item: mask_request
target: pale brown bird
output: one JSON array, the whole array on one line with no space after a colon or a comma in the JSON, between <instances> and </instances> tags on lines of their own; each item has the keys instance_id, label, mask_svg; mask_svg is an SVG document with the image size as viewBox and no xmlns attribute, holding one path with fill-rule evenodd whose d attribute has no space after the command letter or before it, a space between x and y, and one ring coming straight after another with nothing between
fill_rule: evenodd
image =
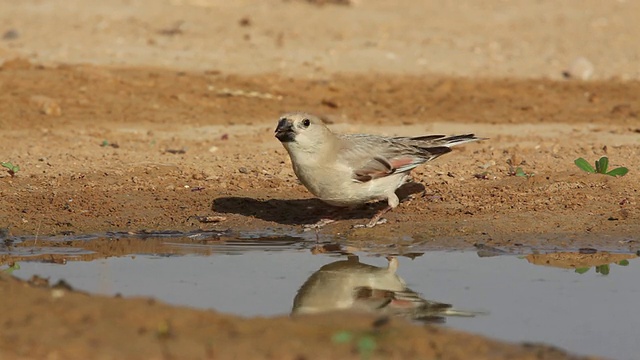
<instances>
[{"instance_id":1,"label":"pale brown bird","mask_svg":"<svg viewBox=\"0 0 640 360\"><path fill-rule=\"evenodd\" d=\"M459 316L472 317L483 312L466 311L455 309L449 304L424 299L417 293L407 287L405 283L396 273L398 266L398 260L394 257L388 258L389 264L386 268L369 265L360 262L357 256L351 255L348 259L327 264L311 275L298 291L294 300L292 315L314 314L332 311L354 311L401 317L409 319L433 322L440 322L444 320L444 316Z\"/></svg>"},{"instance_id":2,"label":"pale brown bird","mask_svg":"<svg viewBox=\"0 0 640 360\"><path fill-rule=\"evenodd\" d=\"M388 206L376 213L365 226L372 227L379 223L383 214L399 205L399 198L394 192L406 182L410 171L420 164L430 161L451 151L450 147L474 141L483 140L470 134L452 136L438 135L430 135L414 137L390 137L362 134L335 134L316 116L300 112L284 114L279 120L275 134L289 153L295 174L309 191L323 201L331 205L343 207L352 207L372 201L387 200ZM321 226L334 220L323 220L317 224Z\"/></svg>"}]
</instances>

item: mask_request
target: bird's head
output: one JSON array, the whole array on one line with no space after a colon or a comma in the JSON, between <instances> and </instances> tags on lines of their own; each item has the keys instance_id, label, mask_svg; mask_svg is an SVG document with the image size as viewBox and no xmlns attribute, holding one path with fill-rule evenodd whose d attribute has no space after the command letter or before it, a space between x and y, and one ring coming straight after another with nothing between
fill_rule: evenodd
<instances>
[{"instance_id":1,"label":"bird's head","mask_svg":"<svg viewBox=\"0 0 640 360\"><path fill-rule=\"evenodd\" d=\"M324 145L334 137L331 132L317 116L305 113L288 113L281 116L278 123L275 131L275 135L288 150L294 149L306 152L316 152Z\"/></svg>"}]
</instances>

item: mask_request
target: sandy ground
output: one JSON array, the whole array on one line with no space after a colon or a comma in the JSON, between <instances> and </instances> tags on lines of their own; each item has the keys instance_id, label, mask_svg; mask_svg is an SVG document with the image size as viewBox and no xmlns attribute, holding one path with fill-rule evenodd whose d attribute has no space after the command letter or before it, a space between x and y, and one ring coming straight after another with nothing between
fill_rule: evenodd
<instances>
[{"instance_id":1,"label":"sandy ground","mask_svg":"<svg viewBox=\"0 0 640 360\"><path fill-rule=\"evenodd\" d=\"M381 1L362 0L351 5L314 5L302 1L228 2L199 0L98 2L89 0L58 3L39 0L1 3L0 78L0 160L21 166L13 176L5 167L0 172L0 225L4 239L16 236L78 235L111 231L199 230L264 231L294 235L332 210L313 198L295 178L287 154L272 134L280 113L300 109L321 115L335 131L401 135L472 132L489 139L463 147L414 171L413 195L387 216L389 223L372 229L351 229L364 222L380 205L344 214L344 220L321 229L320 234L384 244L405 236L441 249L465 249L475 245L573 250L586 247L623 252L636 252L640 233L638 202L640 183L640 90L637 43L639 2L554 1L406 2L393 6ZM28 358L85 357L197 358L242 356L281 358L358 357L351 349L325 346L329 335L342 325L334 316L303 323L288 319L246 319L167 306L145 300L108 299L67 292L61 296L2 277L3 307L16 310L3 315L3 354ZM499 358L566 358L564 353L536 346L509 345L437 328L421 328L395 321L385 333L378 357ZM611 167L626 166L630 173L620 178L582 172L572 162L582 156L591 162L608 155ZM352 325L367 332L372 320L361 318ZM45 342L37 335L36 327L51 334ZM223 221L208 223L197 220L216 216ZM165 339L165 322L171 324L170 340ZM514 176L517 166L529 176ZM121 348L122 339L137 339ZM227 343L225 350L210 344ZM221 334L209 339L202 334Z\"/></svg>"}]
</instances>

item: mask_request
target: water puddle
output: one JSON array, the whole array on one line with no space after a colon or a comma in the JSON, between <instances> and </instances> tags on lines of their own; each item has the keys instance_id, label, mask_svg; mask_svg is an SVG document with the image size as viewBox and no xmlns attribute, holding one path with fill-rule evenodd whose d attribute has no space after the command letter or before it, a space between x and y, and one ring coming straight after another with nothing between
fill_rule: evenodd
<instances>
[{"instance_id":1,"label":"water puddle","mask_svg":"<svg viewBox=\"0 0 640 360\"><path fill-rule=\"evenodd\" d=\"M188 237L170 236L138 238L116 237L63 240L16 239L0 248L1 270L26 280L35 275L48 278L51 284L63 279L75 289L103 295L150 296L172 304L208 309L250 317L315 312L349 307L427 322L444 322L446 326L509 341L540 342L559 346L575 353L600 355L618 359L631 359L637 357L640 314L636 309L640 293L640 263L634 254L623 254L583 251L541 254L512 254L502 250L487 248L464 252L427 251L418 244L363 249L347 243L340 245L293 237L239 238L225 237L222 233Z\"/></svg>"}]
</instances>

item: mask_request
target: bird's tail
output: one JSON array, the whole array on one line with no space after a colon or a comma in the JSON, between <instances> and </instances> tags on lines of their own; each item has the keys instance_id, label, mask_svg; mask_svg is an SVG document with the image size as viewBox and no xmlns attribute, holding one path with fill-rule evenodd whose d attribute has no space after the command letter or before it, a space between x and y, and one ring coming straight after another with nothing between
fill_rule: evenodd
<instances>
[{"instance_id":1,"label":"bird's tail","mask_svg":"<svg viewBox=\"0 0 640 360\"><path fill-rule=\"evenodd\" d=\"M480 138L475 136L475 134L465 134L461 135L448 136L442 135L429 135L427 136L413 137L409 139L420 143L420 147L436 147L440 146L449 147L482 140L484 140L487 138Z\"/></svg>"},{"instance_id":2,"label":"bird's tail","mask_svg":"<svg viewBox=\"0 0 640 360\"><path fill-rule=\"evenodd\" d=\"M475 310L477 311L468 310L464 310L452 308L449 308L440 313L442 314L441 315L447 316L464 317L474 317L480 315L487 315L488 313L487 311L483 311Z\"/></svg>"},{"instance_id":3,"label":"bird's tail","mask_svg":"<svg viewBox=\"0 0 640 360\"><path fill-rule=\"evenodd\" d=\"M448 307L434 308L431 306L422 306L416 309L412 313L411 318L415 320L422 321L429 323L433 322L436 323L443 323L447 317L474 317L480 315L485 315L489 312L481 311L477 311L463 310L454 308L449 305Z\"/></svg>"},{"instance_id":4,"label":"bird's tail","mask_svg":"<svg viewBox=\"0 0 640 360\"><path fill-rule=\"evenodd\" d=\"M388 305L397 310L403 309L401 310L409 311L414 319L427 318L433 316L445 316L468 317L474 317L477 315L482 315L487 313L483 311L479 311L465 310L453 308L451 304L439 302L421 298L417 293L407 288L405 291L399 291L393 292L394 297L392 302Z\"/></svg>"}]
</instances>

